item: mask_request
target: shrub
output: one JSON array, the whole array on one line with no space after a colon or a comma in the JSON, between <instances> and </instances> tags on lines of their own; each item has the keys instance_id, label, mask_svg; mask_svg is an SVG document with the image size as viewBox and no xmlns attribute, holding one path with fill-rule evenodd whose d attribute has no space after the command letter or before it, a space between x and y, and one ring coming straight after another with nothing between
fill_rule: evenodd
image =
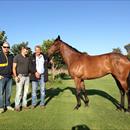
<instances>
[{"instance_id":1,"label":"shrub","mask_svg":"<svg viewBox=\"0 0 130 130\"><path fill-rule=\"evenodd\" d=\"M64 79L68 78L68 75L65 73L60 73L56 75L55 78L56 79Z\"/></svg>"}]
</instances>

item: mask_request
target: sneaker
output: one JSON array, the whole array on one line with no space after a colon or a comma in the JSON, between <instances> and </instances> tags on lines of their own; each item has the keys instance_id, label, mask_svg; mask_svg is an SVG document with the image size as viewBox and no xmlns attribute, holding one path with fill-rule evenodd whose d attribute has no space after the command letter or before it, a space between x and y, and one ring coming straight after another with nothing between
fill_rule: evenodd
<instances>
[{"instance_id":1,"label":"sneaker","mask_svg":"<svg viewBox=\"0 0 130 130\"><path fill-rule=\"evenodd\" d=\"M45 109L45 105L40 105L40 108Z\"/></svg>"},{"instance_id":2,"label":"sneaker","mask_svg":"<svg viewBox=\"0 0 130 130\"><path fill-rule=\"evenodd\" d=\"M12 106L7 106L7 110L9 110L14 111L14 108L10 107Z\"/></svg>"},{"instance_id":3,"label":"sneaker","mask_svg":"<svg viewBox=\"0 0 130 130\"><path fill-rule=\"evenodd\" d=\"M2 108L0 108L0 113L3 113L4 111L4 109Z\"/></svg>"},{"instance_id":4,"label":"sneaker","mask_svg":"<svg viewBox=\"0 0 130 130\"><path fill-rule=\"evenodd\" d=\"M15 111L20 112L20 108L19 107L15 107L14 111L15 109Z\"/></svg>"}]
</instances>

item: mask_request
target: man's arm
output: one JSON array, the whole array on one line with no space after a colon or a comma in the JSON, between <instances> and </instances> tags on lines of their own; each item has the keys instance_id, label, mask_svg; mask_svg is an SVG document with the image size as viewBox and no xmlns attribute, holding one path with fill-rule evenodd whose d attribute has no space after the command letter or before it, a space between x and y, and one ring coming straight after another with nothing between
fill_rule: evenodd
<instances>
[{"instance_id":1,"label":"man's arm","mask_svg":"<svg viewBox=\"0 0 130 130\"><path fill-rule=\"evenodd\" d=\"M17 63L13 63L13 73L14 77L17 77L16 66L17 68Z\"/></svg>"},{"instance_id":2,"label":"man's arm","mask_svg":"<svg viewBox=\"0 0 130 130\"><path fill-rule=\"evenodd\" d=\"M20 80L20 79L17 75L16 69L17 65L17 63L13 63L13 74L16 82L19 82Z\"/></svg>"}]
</instances>

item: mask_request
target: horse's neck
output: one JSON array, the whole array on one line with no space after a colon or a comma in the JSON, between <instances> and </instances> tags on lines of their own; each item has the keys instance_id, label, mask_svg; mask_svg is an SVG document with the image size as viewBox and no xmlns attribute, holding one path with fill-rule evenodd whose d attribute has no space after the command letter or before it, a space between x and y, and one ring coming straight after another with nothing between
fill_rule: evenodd
<instances>
[{"instance_id":1,"label":"horse's neck","mask_svg":"<svg viewBox=\"0 0 130 130\"><path fill-rule=\"evenodd\" d=\"M75 51L71 48L65 44L62 44L60 50L60 51L65 63L67 64L67 66L71 65L74 60L76 59L79 54L79 53Z\"/></svg>"}]
</instances>

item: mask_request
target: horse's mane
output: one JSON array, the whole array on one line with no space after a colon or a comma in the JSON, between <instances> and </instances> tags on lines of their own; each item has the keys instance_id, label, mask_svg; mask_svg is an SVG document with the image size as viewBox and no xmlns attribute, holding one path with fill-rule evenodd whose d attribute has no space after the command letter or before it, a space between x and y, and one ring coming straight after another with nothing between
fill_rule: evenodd
<instances>
[{"instance_id":1,"label":"horse's mane","mask_svg":"<svg viewBox=\"0 0 130 130\"><path fill-rule=\"evenodd\" d=\"M63 42L65 41L60 40L62 43L66 45L73 50L81 54L84 54L73 47L69 45L70 44Z\"/></svg>"}]
</instances>

